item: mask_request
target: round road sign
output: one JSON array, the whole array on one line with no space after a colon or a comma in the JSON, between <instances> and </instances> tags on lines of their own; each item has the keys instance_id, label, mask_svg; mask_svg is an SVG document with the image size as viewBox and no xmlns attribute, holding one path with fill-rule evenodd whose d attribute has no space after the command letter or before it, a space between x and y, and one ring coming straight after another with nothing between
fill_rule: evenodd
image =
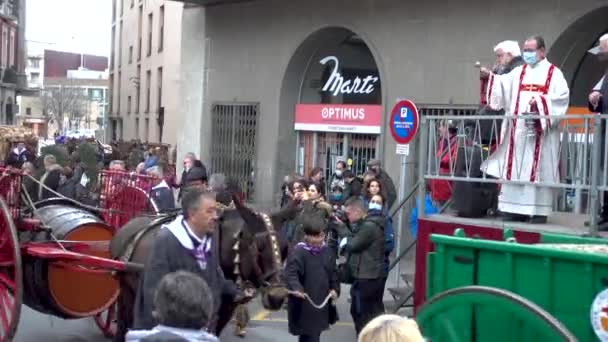
<instances>
[{"instance_id":1,"label":"round road sign","mask_svg":"<svg viewBox=\"0 0 608 342\"><path fill-rule=\"evenodd\" d=\"M390 121L390 127L391 133L395 141L399 144L407 144L414 138L418 128L419 116L417 109L414 103L409 100L402 100L395 105L391 112Z\"/></svg>"}]
</instances>

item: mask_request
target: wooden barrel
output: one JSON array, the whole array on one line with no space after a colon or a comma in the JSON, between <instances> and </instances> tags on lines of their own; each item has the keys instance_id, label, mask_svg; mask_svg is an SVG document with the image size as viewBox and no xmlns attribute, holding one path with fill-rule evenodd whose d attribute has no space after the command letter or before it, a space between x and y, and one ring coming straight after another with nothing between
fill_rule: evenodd
<instances>
[{"instance_id":1,"label":"wooden barrel","mask_svg":"<svg viewBox=\"0 0 608 342\"><path fill-rule=\"evenodd\" d=\"M119 293L118 283L109 272L102 271L94 273L75 265L56 263L50 260L29 256L24 261L24 303L40 312L64 318L79 318L92 316L107 309L115 300ZM113 229L94 215L81 208L58 204L42 207L38 211L41 220L46 227L50 228L51 232L41 232L32 237L31 242L76 241L99 241L103 249L87 251L87 254L106 258L110 258L109 243L113 235Z\"/></svg>"}]
</instances>

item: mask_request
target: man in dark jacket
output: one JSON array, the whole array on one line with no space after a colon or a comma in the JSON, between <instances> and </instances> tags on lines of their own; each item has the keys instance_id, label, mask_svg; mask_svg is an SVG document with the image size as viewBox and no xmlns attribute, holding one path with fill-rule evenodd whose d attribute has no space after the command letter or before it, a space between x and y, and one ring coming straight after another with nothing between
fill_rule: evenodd
<instances>
[{"instance_id":1,"label":"man in dark jacket","mask_svg":"<svg viewBox=\"0 0 608 342\"><path fill-rule=\"evenodd\" d=\"M588 97L590 110L595 113L608 114L608 34L604 34L599 41L599 50L597 57L603 68L604 72L603 77L593 89ZM603 194L603 206L598 223L601 230L608 230L608 192L604 191ZM606 167L606 162L604 159L604 151L606 142L604 138L605 136L606 122L602 119L601 148L600 166L603 168Z\"/></svg>"},{"instance_id":2,"label":"man in dark jacket","mask_svg":"<svg viewBox=\"0 0 608 342\"><path fill-rule=\"evenodd\" d=\"M343 195L343 198L346 200L352 197L357 197L361 196L363 187L361 182L355 175L352 170L345 170L344 173L345 187Z\"/></svg>"},{"instance_id":3,"label":"man in dark jacket","mask_svg":"<svg viewBox=\"0 0 608 342\"><path fill-rule=\"evenodd\" d=\"M376 159L372 159L367 164L368 168L376 173L376 178L380 181L383 191L385 192L386 198L387 209L391 209L397 198L396 188L392 179L386 172L382 167L380 160Z\"/></svg>"},{"instance_id":4,"label":"man in dark jacket","mask_svg":"<svg viewBox=\"0 0 608 342\"><path fill-rule=\"evenodd\" d=\"M197 159L194 153L190 152L185 156L183 164L184 168L180 180L180 191L178 195L178 200L182 198L183 194L182 193L187 181L188 177L188 173L192 170L196 168L197 170L197 178L200 174L202 182L207 182L208 179L206 167L203 165L201 161Z\"/></svg>"},{"instance_id":5,"label":"man in dark jacket","mask_svg":"<svg viewBox=\"0 0 608 342\"><path fill-rule=\"evenodd\" d=\"M367 209L362 199L353 197L345 202L345 212L354 235L348 239L344 249L348 255L348 266L354 280L351 289L351 313L357 334L359 334L365 325L375 317L384 313L383 299L385 270L384 261L385 256L384 249L384 227L385 219L381 216L367 217Z\"/></svg>"},{"instance_id":6,"label":"man in dark jacket","mask_svg":"<svg viewBox=\"0 0 608 342\"><path fill-rule=\"evenodd\" d=\"M6 159L5 164L7 166L11 166L17 168L21 168L24 162L33 162L35 158L33 154L28 150L24 142L19 142L15 148L9 153Z\"/></svg>"},{"instance_id":7,"label":"man in dark jacket","mask_svg":"<svg viewBox=\"0 0 608 342\"><path fill-rule=\"evenodd\" d=\"M181 270L191 272L201 277L207 282L214 298L235 298L237 294L237 288L233 282L225 278L219 264L217 240L213 238L218 218L214 194L193 190L185 195L183 201L184 216L180 215L172 222L162 227L157 236L146 264L146 269L143 276L136 296L134 328L140 330L151 329L158 324L153 316L154 306L154 293L161 279L167 274ZM214 331L218 313L221 303L217 299L213 306L213 322L210 326L210 331Z\"/></svg>"},{"instance_id":8,"label":"man in dark jacket","mask_svg":"<svg viewBox=\"0 0 608 342\"><path fill-rule=\"evenodd\" d=\"M150 192L150 196L157 206L160 212L168 211L175 208L175 199L173 194L173 190L171 189L163 178L163 174L162 170L159 166L155 166L146 170L148 175L154 177L156 184L152 188Z\"/></svg>"},{"instance_id":9,"label":"man in dark jacket","mask_svg":"<svg viewBox=\"0 0 608 342\"><path fill-rule=\"evenodd\" d=\"M57 197L52 191L57 192L60 185L63 171L62 167L57 163L55 155L44 155L43 163L44 161L45 172L42 176L40 180L41 185L39 187L38 196L38 200L42 200L50 198Z\"/></svg>"}]
</instances>

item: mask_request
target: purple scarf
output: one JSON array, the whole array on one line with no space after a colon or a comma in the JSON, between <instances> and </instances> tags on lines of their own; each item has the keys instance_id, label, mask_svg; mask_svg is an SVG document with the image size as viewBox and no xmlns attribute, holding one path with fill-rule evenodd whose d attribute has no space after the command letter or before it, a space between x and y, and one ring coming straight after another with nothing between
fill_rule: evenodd
<instances>
[{"instance_id":1,"label":"purple scarf","mask_svg":"<svg viewBox=\"0 0 608 342\"><path fill-rule=\"evenodd\" d=\"M182 225L188 235L192 241L195 249L190 250L190 252L204 270L206 267L207 261L211 254L211 238L207 237L202 243L200 242L194 237L191 234L185 223L185 220L182 220Z\"/></svg>"},{"instance_id":2,"label":"purple scarf","mask_svg":"<svg viewBox=\"0 0 608 342\"><path fill-rule=\"evenodd\" d=\"M308 243L301 242L296 245L296 248L301 248L307 251L312 255L315 256L320 254L323 250L325 246L325 242L320 246L313 246L306 244Z\"/></svg>"}]
</instances>

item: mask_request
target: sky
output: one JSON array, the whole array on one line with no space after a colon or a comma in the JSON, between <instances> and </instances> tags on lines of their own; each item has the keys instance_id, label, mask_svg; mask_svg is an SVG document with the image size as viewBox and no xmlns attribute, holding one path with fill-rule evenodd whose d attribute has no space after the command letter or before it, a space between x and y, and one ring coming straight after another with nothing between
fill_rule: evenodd
<instances>
[{"instance_id":1,"label":"sky","mask_svg":"<svg viewBox=\"0 0 608 342\"><path fill-rule=\"evenodd\" d=\"M26 13L26 37L29 53L38 50L42 52L43 48L63 51L78 52L109 57L111 41L111 22L112 0L27 0Z\"/></svg>"}]
</instances>

